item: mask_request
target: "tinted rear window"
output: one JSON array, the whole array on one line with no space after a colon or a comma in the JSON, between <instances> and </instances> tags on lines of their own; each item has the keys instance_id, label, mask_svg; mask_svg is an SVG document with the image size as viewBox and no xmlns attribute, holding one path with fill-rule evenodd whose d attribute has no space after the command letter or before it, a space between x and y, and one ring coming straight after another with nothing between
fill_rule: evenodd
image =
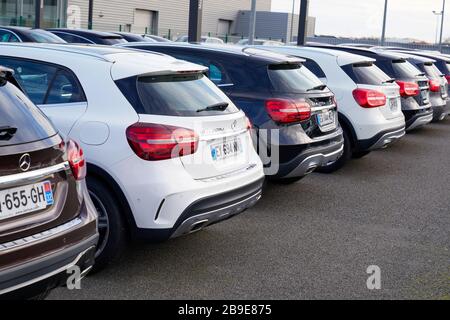
<instances>
[{"instance_id":1,"label":"tinted rear window","mask_svg":"<svg viewBox=\"0 0 450 320\"><path fill-rule=\"evenodd\" d=\"M42 113L25 95L12 84L0 81L0 146L4 146L28 143L45 139L55 135L56 131L45 116Z\"/></svg>"},{"instance_id":2,"label":"tinted rear window","mask_svg":"<svg viewBox=\"0 0 450 320\"><path fill-rule=\"evenodd\" d=\"M412 64L410 62L403 60L399 60L397 61L393 61L392 64L395 74L397 78L414 78L422 74L422 72Z\"/></svg>"},{"instance_id":3,"label":"tinted rear window","mask_svg":"<svg viewBox=\"0 0 450 320\"><path fill-rule=\"evenodd\" d=\"M359 63L361 64L348 65L343 67L344 71L349 75L356 84L371 85L381 85L392 79L378 67L372 63Z\"/></svg>"},{"instance_id":4,"label":"tinted rear window","mask_svg":"<svg viewBox=\"0 0 450 320\"><path fill-rule=\"evenodd\" d=\"M324 84L316 76L304 66L300 64L283 64L281 65L270 65L268 71L269 75L273 88L275 92L286 93L303 93L308 90Z\"/></svg>"},{"instance_id":5,"label":"tinted rear window","mask_svg":"<svg viewBox=\"0 0 450 320\"><path fill-rule=\"evenodd\" d=\"M54 34L53 33L42 30L33 30L28 33L28 36L38 43L67 43L63 39Z\"/></svg>"},{"instance_id":6,"label":"tinted rear window","mask_svg":"<svg viewBox=\"0 0 450 320\"><path fill-rule=\"evenodd\" d=\"M423 67L426 74L429 78L433 78L435 79L440 77L443 75L441 71L432 63L428 64L429 63L423 65Z\"/></svg>"},{"instance_id":7,"label":"tinted rear window","mask_svg":"<svg viewBox=\"0 0 450 320\"><path fill-rule=\"evenodd\" d=\"M104 44L113 45L123 43L127 43L127 42L124 38L120 37L102 37L102 42L104 42Z\"/></svg>"},{"instance_id":8,"label":"tinted rear window","mask_svg":"<svg viewBox=\"0 0 450 320\"><path fill-rule=\"evenodd\" d=\"M222 91L215 86L209 79L202 74L191 74L189 75L171 75L161 76L133 77L116 81L119 88L135 109L138 114L145 114L175 116L203 116L220 115L234 113L240 111L231 103L225 111L217 110L202 112L198 111L220 103L229 102L229 100Z\"/></svg>"}]
</instances>

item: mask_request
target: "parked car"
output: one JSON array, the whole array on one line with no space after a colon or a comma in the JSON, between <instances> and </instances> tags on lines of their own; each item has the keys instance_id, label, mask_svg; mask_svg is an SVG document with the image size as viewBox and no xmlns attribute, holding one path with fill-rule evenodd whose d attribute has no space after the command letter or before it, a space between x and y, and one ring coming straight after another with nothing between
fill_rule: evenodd
<instances>
[{"instance_id":1,"label":"parked car","mask_svg":"<svg viewBox=\"0 0 450 320\"><path fill-rule=\"evenodd\" d=\"M66 29L62 28L58 29L46 29L50 32L66 41L67 43L84 44L114 45L121 43L126 43L127 41L120 35L112 33L81 29Z\"/></svg>"},{"instance_id":2,"label":"parked car","mask_svg":"<svg viewBox=\"0 0 450 320\"><path fill-rule=\"evenodd\" d=\"M8 27L0 26L0 42L27 42L50 43L66 43L63 39L51 33L41 29L35 29L23 27Z\"/></svg>"},{"instance_id":3,"label":"parked car","mask_svg":"<svg viewBox=\"0 0 450 320\"><path fill-rule=\"evenodd\" d=\"M448 82L444 74L436 67L434 59L423 57L416 55L405 55L405 59L416 67L424 75L429 79L429 96L433 110L434 115L433 118L433 122L443 121L450 112L449 95L449 87Z\"/></svg>"},{"instance_id":4,"label":"parked car","mask_svg":"<svg viewBox=\"0 0 450 320\"><path fill-rule=\"evenodd\" d=\"M156 42L158 41L154 40L151 38L141 34L137 34L125 32L114 32L114 34L116 34L120 36L128 42Z\"/></svg>"},{"instance_id":5,"label":"parked car","mask_svg":"<svg viewBox=\"0 0 450 320\"><path fill-rule=\"evenodd\" d=\"M135 239L162 241L194 232L243 212L259 200L264 179L262 164L252 145L246 116L204 75L204 67L176 60L165 55L148 53L114 47L61 45L9 45L0 45L0 63L16 70L16 78L30 97L51 119L62 132L79 142L85 151L88 175L88 188L99 215L99 228L100 238L96 254L96 270L100 269L115 260L126 247L128 236Z\"/></svg>"},{"instance_id":6,"label":"parked car","mask_svg":"<svg viewBox=\"0 0 450 320\"><path fill-rule=\"evenodd\" d=\"M402 113L399 90L399 86L392 81L390 77L381 71L375 64L374 59L334 50L303 47L276 47L262 47L276 52L299 57L306 59L304 64L331 89L336 96L339 114L339 120L344 131L345 146L343 155L337 162L325 167L320 171L329 172L341 167L352 158L359 158L366 155L373 150L383 148L403 137L405 133L405 119Z\"/></svg>"},{"instance_id":7,"label":"parked car","mask_svg":"<svg viewBox=\"0 0 450 320\"><path fill-rule=\"evenodd\" d=\"M397 53L374 49L370 49L346 47L330 47L331 49L338 50L371 58L377 60L373 63L391 78L396 80L400 87L402 96L401 103L402 110L405 116L406 122L406 130L410 131L430 123L433 119L434 105L430 93L430 88L428 78L416 67L409 62L407 56Z\"/></svg>"},{"instance_id":8,"label":"parked car","mask_svg":"<svg viewBox=\"0 0 450 320\"><path fill-rule=\"evenodd\" d=\"M208 67L210 79L224 91L233 102L247 114L259 135L258 148L266 166L266 173L270 179L283 183L295 182L319 167L338 160L343 151L343 142L342 131L338 123L336 106L333 93L302 64L303 60L256 49L226 46L215 46L180 44L127 44L126 47L163 53ZM279 141L264 140L265 132L279 134ZM279 159L267 159L264 155L279 152ZM274 171L274 167L279 169Z\"/></svg>"},{"instance_id":9,"label":"parked car","mask_svg":"<svg viewBox=\"0 0 450 320\"><path fill-rule=\"evenodd\" d=\"M283 46L284 44L283 42L279 41L270 40L264 39L254 39L253 44L254 45L265 45L272 46L276 45ZM242 40L238 41L237 45L246 46L250 45L249 44L249 39L240 39Z\"/></svg>"},{"instance_id":10,"label":"parked car","mask_svg":"<svg viewBox=\"0 0 450 320\"><path fill-rule=\"evenodd\" d=\"M72 140L64 140L37 107L19 90L11 70L0 67L0 298L16 299L40 297L44 297L49 290L66 283L68 276L67 269L77 265L80 269L80 274L83 278L91 268L94 262L95 247L98 239L96 210L89 197L85 182L86 167L82 149Z\"/></svg>"},{"instance_id":11,"label":"parked car","mask_svg":"<svg viewBox=\"0 0 450 320\"><path fill-rule=\"evenodd\" d=\"M216 37L202 36L201 39L201 43L218 44L224 44L224 41L221 39ZM181 36L175 41L178 42L188 42L188 36Z\"/></svg>"}]
</instances>

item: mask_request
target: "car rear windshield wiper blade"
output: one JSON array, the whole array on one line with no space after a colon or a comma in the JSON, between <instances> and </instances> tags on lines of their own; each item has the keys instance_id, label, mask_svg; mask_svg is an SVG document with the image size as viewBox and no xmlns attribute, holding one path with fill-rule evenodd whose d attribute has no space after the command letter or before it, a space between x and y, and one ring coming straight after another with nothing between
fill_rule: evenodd
<instances>
[{"instance_id":1,"label":"car rear windshield wiper blade","mask_svg":"<svg viewBox=\"0 0 450 320\"><path fill-rule=\"evenodd\" d=\"M219 102L221 103L217 103L202 109L199 109L195 112L201 113L199 112L212 111L224 111L228 108L229 104L230 103L224 102Z\"/></svg>"},{"instance_id":2,"label":"car rear windshield wiper blade","mask_svg":"<svg viewBox=\"0 0 450 320\"><path fill-rule=\"evenodd\" d=\"M307 90L307 92L312 91L319 90L321 91L325 89L326 88L328 87L324 84L322 84Z\"/></svg>"},{"instance_id":3,"label":"car rear windshield wiper blade","mask_svg":"<svg viewBox=\"0 0 450 320\"><path fill-rule=\"evenodd\" d=\"M423 77L427 75L425 73L421 73L416 76Z\"/></svg>"},{"instance_id":4,"label":"car rear windshield wiper blade","mask_svg":"<svg viewBox=\"0 0 450 320\"><path fill-rule=\"evenodd\" d=\"M17 131L17 128L10 127L8 126L3 126L5 127L0 127L0 140L6 141L11 139Z\"/></svg>"}]
</instances>

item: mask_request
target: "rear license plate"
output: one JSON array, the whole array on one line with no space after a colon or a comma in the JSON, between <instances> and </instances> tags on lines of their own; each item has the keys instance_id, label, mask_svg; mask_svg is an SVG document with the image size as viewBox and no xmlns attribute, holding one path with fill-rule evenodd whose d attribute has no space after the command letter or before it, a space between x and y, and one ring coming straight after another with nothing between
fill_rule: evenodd
<instances>
[{"instance_id":1,"label":"rear license plate","mask_svg":"<svg viewBox=\"0 0 450 320\"><path fill-rule=\"evenodd\" d=\"M212 145L211 148L211 154L212 158L214 161L218 161L226 159L235 156L239 154L243 151L241 142L239 138L237 138L218 144Z\"/></svg>"},{"instance_id":2,"label":"rear license plate","mask_svg":"<svg viewBox=\"0 0 450 320\"><path fill-rule=\"evenodd\" d=\"M323 131L327 131L332 130L336 128L335 117L334 111L326 111L321 113L317 114L317 121L319 126L322 130Z\"/></svg>"},{"instance_id":3,"label":"rear license plate","mask_svg":"<svg viewBox=\"0 0 450 320\"><path fill-rule=\"evenodd\" d=\"M389 103L390 109L393 113L394 112L398 111L398 100L396 99L390 99Z\"/></svg>"},{"instance_id":4,"label":"rear license plate","mask_svg":"<svg viewBox=\"0 0 450 320\"><path fill-rule=\"evenodd\" d=\"M445 99L448 97L448 92L445 86L442 86L441 89L441 96L444 100Z\"/></svg>"},{"instance_id":5,"label":"rear license plate","mask_svg":"<svg viewBox=\"0 0 450 320\"><path fill-rule=\"evenodd\" d=\"M54 201L52 187L50 182L46 181L41 183L0 191L0 220L2 220L21 215L45 209L54 204Z\"/></svg>"}]
</instances>

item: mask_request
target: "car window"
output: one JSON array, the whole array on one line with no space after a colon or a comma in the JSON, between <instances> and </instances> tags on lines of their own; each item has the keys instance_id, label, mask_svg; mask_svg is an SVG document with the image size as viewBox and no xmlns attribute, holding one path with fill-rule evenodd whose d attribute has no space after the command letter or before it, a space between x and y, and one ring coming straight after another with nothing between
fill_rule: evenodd
<instances>
[{"instance_id":1,"label":"car window","mask_svg":"<svg viewBox=\"0 0 450 320\"><path fill-rule=\"evenodd\" d=\"M30 30L27 34L28 36L36 42L41 43L64 43L67 41L65 41L56 35L50 32L43 30L39 30L35 29L37 30Z\"/></svg>"},{"instance_id":2,"label":"car window","mask_svg":"<svg viewBox=\"0 0 450 320\"><path fill-rule=\"evenodd\" d=\"M19 38L13 34L11 34L9 38L9 42L21 42Z\"/></svg>"},{"instance_id":3,"label":"car window","mask_svg":"<svg viewBox=\"0 0 450 320\"><path fill-rule=\"evenodd\" d=\"M394 70L396 78L414 78L421 74L422 74L422 72L412 64L410 62L403 60L394 61L392 62L392 66Z\"/></svg>"},{"instance_id":4,"label":"car window","mask_svg":"<svg viewBox=\"0 0 450 320\"><path fill-rule=\"evenodd\" d=\"M326 76L324 72L320 66L314 61L310 59L306 59L306 61L302 64L308 69L315 75L319 78L326 78Z\"/></svg>"},{"instance_id":5,"label":"car window","mask_svg":"<svg viewBox=\"0 0 450 320\"><path fill-rule=\"evenodd\" d=\"M65 70L59 70L53 80L49 91L47 97L45 104L57 104L68 103L81 102L85 101L83 92L78 82L75 78L74 75Z\"/></svg>"},{"instance_id":6,"label":"car window","mask_svg":"<svg viewBox=\"0 0 450 320\"><path fill-rule=\"evenodd\" d=\"M75 75L66 70L53 65L26 60L0 57L0 65L13 69L15 72L14 77L33 103L38 105L68 103L82 102L86 101L83 91Z\"/></svg>"},{"instance_id":7,"label":"car window","mask_svg":"<svg viewBox=\"0 0 450 320\"><path fill-rule=\"evenodd\" d=\"M311 71L301 64L283 64L281 65L273 65L269 66L268 71L269 77L271 81L272 85L274 91L278 92L287 93L302 93L310 89L323 85L322 81L315 76Z\"/></svg>"},{"instance_id":8,"label":"car window","mask_svg":"<svg viewBox=\"0 0 450 320\"><path fill-rule=\"evenodd\" d=\"M57 36L61 38L65 41L69 43L88 44L92 44L93 42L81 37L74 35L66 33L54 32Z\"/></svg>"},{"instance_id":9,"label":"car window","mask_svg":"<svg viewBox=\"0 0 450 320\"><path fill-rule=\"evenodd\" d=\"M351 65L344 66L343 69L352 79L356 84L370 85L374 85L378 86L383 84L392 79L378 67L371 62L359 63Z\"/></svg>"},{"instance_id":10,"label":"car window","mask_svg":"<svg viewBox=\"0 0 450 320\"><path fill-rule=\"evenodd\" d=\"M115 81L119 88L135 109L138 114L167 115L170 116L208 116L228 114L238 112L237 108L231 104L224 111L214 109L207 111L201 111L206 108L229 101L225 94L219 89L206 77L202 74L188 74L184 75L146 76L129 78Z\"/></svg>"},{"instance_id":11,"label":"car window","mask_svg":"<svg viewBox=\"0 0 450 320\"><path fill-rule=\"evenodd\" d=\"M425 63L423 67L426 74L429 78L431 78L436 79L441 77L442 76L442 72L436 67L434 63Z\"/></svg>"}]
</instances>

